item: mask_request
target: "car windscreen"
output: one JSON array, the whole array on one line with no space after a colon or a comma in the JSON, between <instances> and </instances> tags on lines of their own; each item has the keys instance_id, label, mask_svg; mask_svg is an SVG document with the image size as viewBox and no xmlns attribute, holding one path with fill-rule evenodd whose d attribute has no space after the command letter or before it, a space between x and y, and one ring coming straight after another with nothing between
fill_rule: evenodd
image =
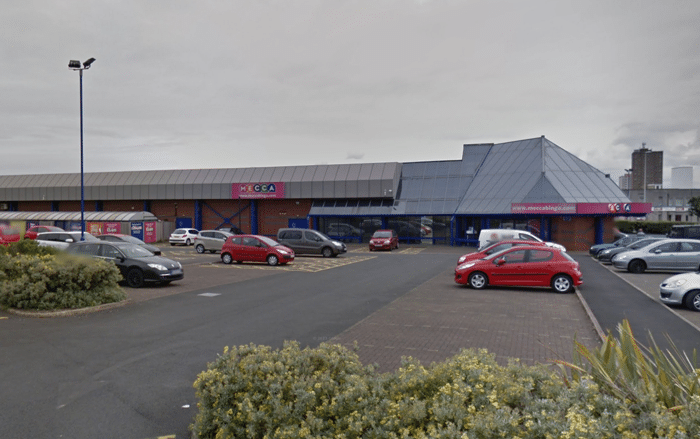
<instances>
[{"instance_id":1,"label":"car windscreen","mask_svg":"<svg viewBox=\"0 0 700 439\"><path fill-rule=\"evenodd\" d=\"M141 245L145 244L144 241L143 241L138 238L134 237L130 235L125 235L121 237L125 242L133 243L134 244Z\"/></svg>"},{"instance_id":2,"label":"car windscreen","mask_svg":"<svg viewBox=\"0 0 700 439\"><path fill-rule=\"evenodd\" d=\"M140 258L154 256L154 254L142 247L138 245L130 245L126 246L120 246L119 248L126 257L131 258Z\"/></svg>"},{"instance_id":3,"label":"car windscreen","mask_svg":"<svg viewBox=\"0 0 700 439\"><path fill-rule=\"evenodd\" d=\"M375 232L373 236L373 238L390 238L392 237L392 233L390 232Z\"/></svg>"},{"instance_id":4,"label":"car windscreen","mask_svg":"<svg viewBox=\"0 0 700 439\"><path fill-rule=\"evenodd\" d=\"M281 245L281 244L274 240L270 238L263 236L259 236L259 239L263 242L269 246L277 246Z\"/></svg>"}]
</instances>

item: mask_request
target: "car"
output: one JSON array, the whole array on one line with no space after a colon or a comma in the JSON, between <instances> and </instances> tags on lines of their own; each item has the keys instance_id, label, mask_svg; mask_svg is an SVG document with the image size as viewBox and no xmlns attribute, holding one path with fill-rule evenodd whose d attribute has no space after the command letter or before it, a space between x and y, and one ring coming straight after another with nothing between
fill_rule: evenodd
<instances>
[{"instance_id":1,"label":"car","mask_svg":"<svg viewBox=\"0 0 700 439\"><path fill-rule=\"evenodd\" d=\"M35 225L27 229L24 235L24 239L28 239L32 240L36 239L38 233L51 232L65 232L65 230L61 228L56 226L44 225Z\"/></svg>"},{"instance_id":2,"label":"car","mask_svg":"<svg viewBox=\"0 0 700 439\"><path fill-rule=\"evenodd\" d=\"M114 242L129 242L140 246L148 250L155 255L162 255L161 249L153 245L146 243L140 239L136 237L130 235L116 234L103 234L95 236L98 238L105 241Z\"/></svg>"},{"instance_id":3,"label":"car","mask_svg":"<svg viewBox=\"0 0 700 439\"><path fill-rule=\"evenodd\" d=\"M320 254L326 257L337 257L339 254L347 252L347 245L341 242L333 239L318 231L310 229L290 228L280 228L277 233L277 241L282 244L294 250L295 254Z\"/></svg>"},{"instance_id":4,"label":"car","mask_svg":"<svg viewBox=\"0 0 700 439\"><path fill-rule=\"evenodd\" d=\"M62 250L66 250L71 244L83 241L100 241L99 239L87 232L74 231L65 232L46 232L38 233L35 240L39 246L44 246L56 248Z\"/></svg>"},{"instance_id":5,"label":"car","mask_svg":"<svg viewBox=\"0 0 700 439\"><path fill-rule=\"evenodd\" d=\"M481 250L463 255L458 260L457 265L459 265L472 260L482 259L487 256L515 246L529 245L542 246L546 246L546 242L523 240L508 240L494 243Z\"/></svg>"},{"instance_id":6,"label":"car","mask_svg":"<svg viewBox=\"0 0 700 439\"><path fill-rule=\"evenodd\" d=\"M682 305L694 311L700 311L700 272L694 272L690 273L684 273L672 276L665 280L660 285L660 299L663 303L671 305Z\"/></svg>"},{"instance_id":7,"label":"car","mask_svg":"<svg viewBox=\"0 0 700 439\"><path fill-rule=\"evenodd\" d=\"M523 230L513 229L482 229L479 234L478 238L479 242L479 249L483 249L492 244L500 241L509 240L527 240L531 241L544 242L544 241L531 233ZM558 249L562 251L566 251L566 248L560 244L552 242L546 242L546 245Z\"/></svg>"},{"instance_id":8,"label":"car","mask_svg":"<svg viewBox=\"0 0 700 439\"><path fill-rule=\"evenodd\" d=\"M550 287L557 293L569 293L574 287L582 284L582 275L578 263L565 252L549 246L517 246L490 255L485 258L466 262L456 267L455 272L455 282L459 284L466 284L475 289L483 289L489 285L502 286Z\"/></svg>"},{"instance_id":9,"label":"car","mask_svg":"<svg viewBox=\"0 0 700 439\"><path fill-rule=\"evenodd\" d=\"M75 243L68 248L68 253L107 260L112 262L118 267L123 278L127 285L132 288L139 288L150 282L164 285L174 281L184 279L184 270L180 263L164 257L155 255L138 244L126 242L116 242L104 241L97 239L96 241Z\"/></svg>"},{"instance_id":10,"label":"car","mask_svg":"<svg viewBox=\"0 0 700 439\"><path fill-rule=\"evenodd\" d=\"M235 234L219 230L205 230L199 232L195 238L194 247L197 252L201 254L207 251L214 253L221 250L227 238Z\"/></svg>"},{"instance_id":11,"label":"car","mask_svg":"<svg viewBox=\"0 0 700 439\"><path fill-rule=\"evenodd\" d=\"M327 234L332 236L336 236L344 238L359 237L362 233L360 229L349 224L343 223L333 223L328 226L327 230Z\"/></svg>"},{"instance_id":12,"label":"car","mask_svg":"<svg viewBox=\"0 0 700 439\"><path fill-rule=\"evenodd\" d=\"M19 231L12 227L0 223L0 245L8 246L11 243L20 241L20 236Z\"/></svg>"},{"instance_id":13,"label":"car","mask_svg":"<svg viewBox=\"0 0 700 439\"><path fill-rule=\"evenodd\" d=\"M605 249L597 253L596 258L601 262L605 264L612 264L612 258L616 255L623 252L633 250L637 250L652 244L660 240L665 239L665 237L661 235L657 236L653 236L647 235L647 238L641 239L633 242L625 246L618 246Z\"/></svg>"},{"instance_id":14,"label":"car","mask_svg":"<svg viewBox=\"0 0 700 439\"><path fill-rule=\"evenodd\" d=\"M226 232L234 235L243 233L241 229L237 227L233 226L224 226L222 227L217 227L216 230Z\"/></svg>"},{"instance_id":15,"label":"car","mask_svg":"<svg viewBox=\"0 0 700 439\"><path fill-rule=\"evenodd\" d=\"M199 232L197 229L187 228L179 228L174 230L169 237L169 242L171 246L178 244L188 246L193 244L195 239Z\"/></svg>"},{"instance_id":16,"label":"car","mask_svg":"<svg viewBox=\"0 0 700 439\"><path fill-rule=\"evenodd\" d=\"M375 231L369 241L369 251L380 250L388 250L390 251L395 248L398 249L399 245L398 236L395 230L391 229L382 229Z\"/></svg>"},{"instance_id":17,"label":"car","mask_svg":"<svg viewBox=\"0 0 700 439\"><path fill-rule=\"evenodd\" d=\"M260 235L235 235L227 238L221 250L221 259L223 263L230 264L234 261L238 263L247 262L267 262L271 267L279 264L283 265L293 261L295 256L294 252L291 248L287 247L268 237Z\"/></svg>"},{"instance_id":18,"label":"car","mask_svg":"<svg viewBox=\"0 0 700 439\"><path fill-rule=\"evenodd\" d=\"M621 253L613 257L612 264L616 269L622 269L634 273L642 273L648 270L665 271L663 270L694 271L700 269L700 240L690 239L678 239L670 238L658 241L652 245L636 250L629 251Z\"/></svg>"},{"instance_id":19,"label":"car","mask_svg":"<svg viewBox=\"0 0 700 439\"><path fill-rule=\"evenodd\" d=\"M589 254L594 257L601 251L609 248L618 247L623 247L628 245L646 236L642 234L638 235L634 235L627 235L622 237L611 243L607 243L599 244L594 245L589 248Z\"/></svg>"}]
</instances>

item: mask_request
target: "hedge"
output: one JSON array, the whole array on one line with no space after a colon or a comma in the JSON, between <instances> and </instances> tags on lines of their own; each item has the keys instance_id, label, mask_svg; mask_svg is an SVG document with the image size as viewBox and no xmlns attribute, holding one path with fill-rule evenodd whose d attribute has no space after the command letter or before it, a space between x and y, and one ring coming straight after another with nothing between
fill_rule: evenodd
<instances>
[{"instance_id":1,"label":"hedge","mask_svg":"<svg viewBox=\"0 0 700 439\"><path fill-rule=\"evenodd\" d=\"M33 244L28 239L14 244L0 251L0 307L7 308L41 310L48 310L81 308L125 300L127 295L118 285L121 275L117 267L109 262L70 255Z\"/></svg>"},{"instance_id":2,"label":"hedge","mask_svg":"<svg viewBox=\"0 0 700 439\"><path fill-rule=\"evenodd\" d=\"M587 374L576 380L567 379L543 365L525 366L514 360L502 367L488 351L466 349L444 362L425 367L412 358L404 358L401 367L394 373L377 374L372 366L362 366L356 354L338 345L323 344L316 348L300 349L297 342L286 342L281 350L252 344L226 349L197 379L194 385L198 399L198 412L191 428L196 437L216 439L229 438L439 438L485 439L496 438L543 439L568 438L671 438L675 439L700 437L700 396L694 395L685 407L670 409L649 394L633 402L613 395Z\"/></svg>"}]
</instances>

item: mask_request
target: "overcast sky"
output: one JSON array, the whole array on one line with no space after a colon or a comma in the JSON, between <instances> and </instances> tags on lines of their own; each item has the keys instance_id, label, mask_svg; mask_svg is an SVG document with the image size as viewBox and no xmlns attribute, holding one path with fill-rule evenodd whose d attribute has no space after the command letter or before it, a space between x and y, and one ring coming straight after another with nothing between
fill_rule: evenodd
<instances>
[{"instance_id":1,"label":"overcast sky","mask_svg":"<svg viewBox=\"0 0 700 439\"><path fill-rule=\"evenodd\" d=\"M460 159L464 143L498 143L543 136L616 179L631 165L631 153L645 142L648 148L664 151L664 181L669 185L672 166L693 166L697 188L700 180L700 1L587 1L299 0L266 1L150 0L81 1L27 0L4 3L0 20L3 69L0 81L0 175L80 172L80 126L79 73L68 69L68 60L97 59L83 77L84 143L84 172L419 161Z\"/></svg>"}]
</instances>

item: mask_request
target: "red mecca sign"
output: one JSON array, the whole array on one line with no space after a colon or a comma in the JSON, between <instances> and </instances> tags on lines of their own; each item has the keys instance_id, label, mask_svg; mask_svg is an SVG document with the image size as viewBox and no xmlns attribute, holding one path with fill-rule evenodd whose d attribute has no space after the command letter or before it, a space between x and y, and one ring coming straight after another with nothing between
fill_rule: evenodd
<instances>
[{"instance_id":1,"label":"red mecca sign","mask_svg":"<svg viewBox=\"0 0 700 439\"><path fill-rule=\"evenodd\" d=\"M232 184L232 193L231 197L234 199L269 199L284 198L284 182L267 182L265 183L236 183Z\"/></svg>"}]
</instances>

